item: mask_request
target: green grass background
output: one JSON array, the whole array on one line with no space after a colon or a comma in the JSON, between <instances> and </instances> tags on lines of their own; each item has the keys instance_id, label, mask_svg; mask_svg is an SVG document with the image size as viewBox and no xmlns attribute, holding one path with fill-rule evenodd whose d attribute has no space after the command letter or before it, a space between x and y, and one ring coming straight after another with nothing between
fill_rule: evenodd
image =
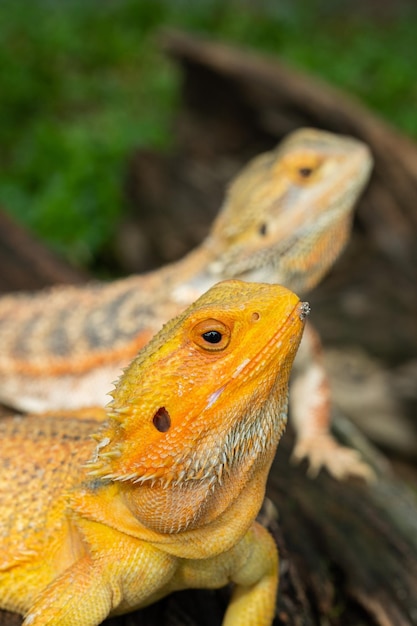
<instances>
[{"instance_id":1,"label":"green grass background","mask_svg":"<svg viewBox=\"0 0 417 626\"><path fill-rule=\"evenodd\" d=\"M167 149L170 143L170 124L177 105L178 75L157 48L156 34L162 26L176 26L279 56L298 67L316 74L354 94L400 129L417 139L417 8L400 8L387 15L382 1L376 15L359 9L364 3L323 0L252 0L0 0L0 204L74 263L89 266L104 247L123 211L122 182L127 156L133 147L144 145Z\"/></svg>"}]
</instances>

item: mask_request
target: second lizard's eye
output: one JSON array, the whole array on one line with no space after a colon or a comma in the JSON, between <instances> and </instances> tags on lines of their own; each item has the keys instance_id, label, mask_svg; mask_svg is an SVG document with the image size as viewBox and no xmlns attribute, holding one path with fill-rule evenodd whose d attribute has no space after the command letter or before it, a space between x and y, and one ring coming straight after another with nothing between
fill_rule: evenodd
<instances>
[{"instance_id":1,"label":"second lizard's eye","mask_svg":"<svg viewBox=\"0 0 417 626\"><path fill-rule=\"evenodd\" d=\"M323 164L323 158L313 153L309 153L306 151L296 151L286 156L285 160L285 164L288 174L296 184L307 185L315 179L315 175Z\"/></svg>"},{"instance_id":2,"label":"second lizard's eye","mask_svg":"<svg viewBox=\"0 0 417 626\"><path fill-rule=\"evenodd\" d=\"M299 175L303 178L308 178L313 172L313 168L309 167L300 167L298 171L299 171Z\"/></svg>"},{"instance_id":3,"label":"second lizard's eye","mask_svg":"<svg viewBox=\"0 0 417 626\"><path fill-rule=\"evenodd\" d=\"M197 323L192 330L192 337L194 341L199 347L211 352L216 351L220 351L226 348L229 343L231 333L229 327L219 320L213 319L207 319Z\"/></svg>"}]
</instances>

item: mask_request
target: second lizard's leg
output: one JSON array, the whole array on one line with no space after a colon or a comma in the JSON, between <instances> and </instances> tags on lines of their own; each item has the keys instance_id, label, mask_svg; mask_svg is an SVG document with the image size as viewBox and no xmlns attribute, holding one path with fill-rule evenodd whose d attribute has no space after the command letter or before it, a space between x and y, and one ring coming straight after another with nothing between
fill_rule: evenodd
<instances>
[{"instance_id":1,"label":"second lizard's leg","mask_svg":"<svg viewBox=\"0 0 417 626\"><path fill-rule=\"evenodd\" d=\"M290 399L291 417L296 430L297 440L294 452L294 458L299 461L306 456L310 464L309 471L311 475L317 474L321 467L325 467L332 475L339 479L343 479L349 475L354 475L368 479L372 477L372 471L368 465L362 461L358 452L352 449L344 447L335 440L330 431L331 413L331 396L328 378L323 362L322 348L319 336L312 325L308 323L305 328L304 335L295 362L290 390Z\"/></svg>"}]
</instances>

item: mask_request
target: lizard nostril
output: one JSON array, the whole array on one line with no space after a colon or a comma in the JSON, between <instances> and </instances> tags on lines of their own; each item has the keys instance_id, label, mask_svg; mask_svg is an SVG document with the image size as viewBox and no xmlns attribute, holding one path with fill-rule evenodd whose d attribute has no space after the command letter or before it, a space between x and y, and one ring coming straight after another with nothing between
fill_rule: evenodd
<instances>
[{"instance_id":1,"label":"lizard nostril","mask_svg":"<svg viewBox=\"0 0 417 626\"><path fill-rule=\"evenodd\" d=\"M260 318L260 314L257 312L253 312L251 318L252 321L254 322L259 320Z\"/></svg>"},{"instance_id":2,"label":"lizard nostril","mask_svg":"<svg viewBox=\"0 0 417 626\"><path fill-rule=\"evenodd\" d=\"M160 432L167 432L171 425L171 419L169 414L165 407L162 407L158 409L153 418L153 423L156 429Z\"/></svg>"}]
</instances>

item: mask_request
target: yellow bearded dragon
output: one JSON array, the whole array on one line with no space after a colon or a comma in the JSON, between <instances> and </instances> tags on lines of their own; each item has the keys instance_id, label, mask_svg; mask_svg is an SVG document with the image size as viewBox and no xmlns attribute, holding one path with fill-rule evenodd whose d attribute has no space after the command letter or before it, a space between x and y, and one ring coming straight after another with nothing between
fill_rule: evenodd
<instances>
[{"instance_id":1,"label":"yellow bearded dragon","mask_svg":"<svg viewBox=\"0 0 417 626\"><path fill-rule=\"evenodd\" d=\"M288 378L309 308L287 289L274 285L227 281L214 286L183 313L166 324L133 361L118 382L107 411L109 420L100 426L96 420L103 418L104 408L84 412L82 421L70 413L0 419L0 608L25 614L24 626L96 626L109 615L128 612L151 603L174 590L192 587L215 588L234 582L234 589L223 626L267 626L272 623L278 579L278 556L273 539L255 520L263 499L268 472L286 422Z\"/></svg>"}]
</instances>

